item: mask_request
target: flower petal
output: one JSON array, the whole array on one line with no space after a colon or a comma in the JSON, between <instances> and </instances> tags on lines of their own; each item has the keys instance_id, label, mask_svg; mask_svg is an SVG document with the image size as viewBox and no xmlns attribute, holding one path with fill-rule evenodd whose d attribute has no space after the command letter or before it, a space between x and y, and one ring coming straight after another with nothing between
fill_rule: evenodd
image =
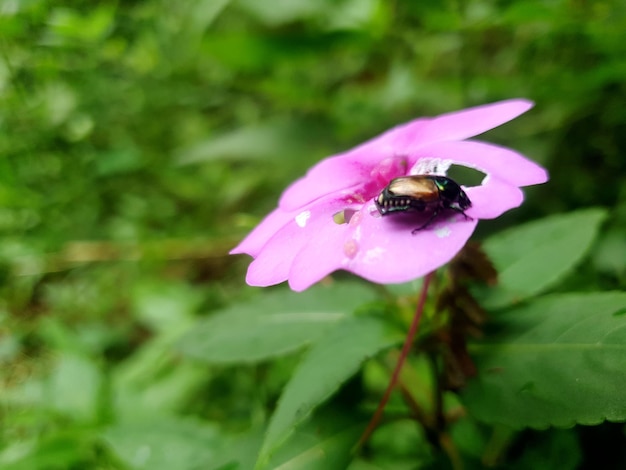
<instances>
[{"instance_id":1,"label":"flower petal","mask_svg":"<svg viewBox=\"0 0 626 470\"><path fill-rule=\"evenodd\" d=\"M294 262L290 276L290 286L302 291L320 277L320 272L330 272L338 268L345 269L376 283L396 283L405 282L424 275L438 268L453 258L464 245L476 226L477 220L465 220L459 215L442 216L429 227L413 234L413 229L422 222L421 216L417 214L398 214L386 217L377 216L371 200L352 218L340 247L334 240L328 256L322 256L319 249L316 253L305 249L299 254ZM306 274L302 274L307 266L315 266L319 260L323 265L315 275L310 275L305 282Z\"/></svg>"},{"instance_id":2,"label":"flower petal","mask_svg":"<svg viewBox=\"0 0 626 470\"><path fill-rule=\"evenodd\" d=\"M437 142L463 139L477 135L500 125L518 116L532 107L532 103L528 100L516 99L480 106L431 118L420 118L398 126L349 151L325 159L310 169L304 177L296 181L284 191L278 206L286 211L298 209L326 195L341 191L349 192L372 177L371 173L382 162L389 159L400 159L416 152L422 147Z\"/></svg>"},{"instance_id":3,"label":"flower petal","mask_svg":"<svg viewBox=\"0 0 626 470\"><path fill-rule=\"evenodd\" d=\"M396 222L391 217L379 218L370 216L363 218L362 230L369 235L363 238L358 255L348 264L347 269L369 280L380 283L394 283L405 282L423 276L445 264L461 250L475 229L478 220L464 220L461 215L442 216L430 226L413 234L416 223L406 223L411 219Z\"/></svg>"},{"instance_id":4,"label":"flower petal","mask_svg":"<svg viewBox=\"0 0 626 470\"><path fill-rule=\"evenodd\" d=\"M349 230L346 224L332 230L321 230L307 246L300 250L293 262L289 275L289 285L292 290L299 292L304 290L333 272L341 268L341 263L344 256L343 249L343 241L346 235L336 236L335 232L338 230L345 232ZM322 239L322 243L318 243L318 235Z\"/></svg>"},{"instance_id":5,"label":"flower petal","mask_svg":"<svg viewBox=\"0 0 626 470\"><path fill-rule=\"evenodd\" d=\"M418 119L397 127L349 151L321 161L302 178L287 188L281 198L279 208L272 212L230 253L247 253L255 257L248 270L247 281L250 285L265 286L288 280L293 290L303 290L337 269L344 269L378 283L404 282L422 276L448 262L464 245L473 232L479 219L496 217L523 202L523 195L520 186L542 183L548 179L545 170L512 150L477 141L456 141L472 137L504 123L529 109L533 104L526 100L510 100L434 117ZM442 211L431 222L429 213L402 212L383 217L377 211L373 200L392 178L412 172L443 172L453 162L474 168L487 174L482 185L465 189L473 205L466 212L470 219L451 210ZM347 224L336 224L332 215L346 209L355 210ZM428 227L415 231L425 223Z\"/></svg>"},{"instance_id":6,"label":"flower petal","mask_svg":"<svg viewBox=\"0 0 626 470\"><path fill-rule=\"evenodd\" d=\"M396 141L396 151L403 152L409 154L425 145L435 142L462 140L478 135L503 124L515 118L528 110L533 106L533 102L523 99L512 99L475 107L441 115L423 122L418 119L420 126L414 129L409 125L404 126L405 135L404 142Z\"/></svg>"},{"instance_id":7,"label":"flower petal","mask_svg":"<svg viewBox=\"0 0 626 470\"><path fill-rule=\"evenodd\" d=\"M549 179L545 169L515 151L495 145L477 141L456 141L454 142L439 142L420 149L416 154L418 162L421 157L435 157L450 160L455 163L474 168L484 173L495 176L500 180L518 186L524 186L544 183Z\"/></svg>"},{"instance_id":8,"label":"flower petal","mask_svg":"<svg viewBox=\"0 0 626 470\"><path fill-rule=\"evenodd\" d=\"M267 242L276 232L290 221L293 220L294 214L278 209L276 209L269 214L234 248L228 253L233 254L247 254L256 257Z\"/></svg>"},{"instance_id":9,"label":"flower petal","mask_svg":"<svg viewBox=\"0 0 626 470\"><path fill-rule=\"evenodd\" d=\"M352 215L348 224L342 224L339 229L341 233L336 229L316 234L298 254L294 260L289 277L289 286L296 291L304 290L334 271L342 268L350 259L354 257L359 245L353 240L361 237L360 221L363 216L363 210L361 209ZM319 237L323 237L323 243L319 243Z\"/></svg>"},{"instance_id":10,"label":"flower petal","mask_svg":"<svg viewBox=\"0 0 626 470\"><path fill-rule=\"evenodd\" d=\"M249 266L246 281L251 286L266 286L283 282L289 278L292 264L295 257L309 244L324 246L335 239L342 239L345 225L339 225L333 222L333 215L345 206L342 201L327 201L310 206L299 211L289 213L292 218L269 239L253 262Z\"/></svg>"},{"instance_id":11,"label":"flower petal","mask_svg":"<svg viewBox=\"0 0 626 470\"><path fill-rule=\"evenodd\" d=\"M524 197L522 190L515 186L500 181L496 178L490 177L483 185L464 189L468 197L472 203L472 207L464 211L468 216L477 219L492 219L511 209L518 207L522 204Z\"/></svg>"},{"instance_id":12,"label":"flower petal","mask_svg":"<svg viewBox=\"0 0 626 470\"><path fill-rule=\"evenodd\" d=\"M323 160L309 170L306 175L289 186L283 193L278 206L285 210L295 210L331 193L336 193L340 196L364 203L371 195L364 196L367 187L372 183L382 185L397 176L405 174L407 167L407 156L394 154L391 144L396 128L343 154L328 158Z\"/></svg>"},{"instance_id":13,"label":"flower petal","mask_svg":"<svg viewBox=\"0 0 626 470\"><path fill-rule=\"evenodd\" d=\"M309 170L306 176L292 183L283 193L279 202L279 207L284 210L295 210L331 193L349 189L367 180L369 171L356 159L348 159L344 157L331 157L320 162Z\"/></svg>"}]
</instances>

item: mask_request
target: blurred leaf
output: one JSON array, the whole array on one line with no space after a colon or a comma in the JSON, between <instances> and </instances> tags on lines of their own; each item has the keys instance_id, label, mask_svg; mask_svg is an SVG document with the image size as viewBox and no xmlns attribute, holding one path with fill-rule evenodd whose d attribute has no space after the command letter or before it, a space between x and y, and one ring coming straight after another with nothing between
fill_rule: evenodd
<instances>
[{"instance_id":1,"label":"blurred leaf","mask_svg":"<svg viewBox=\"0 0 626 470\"><path fill-rule=\"evenodd\" d=\"M190 2L191 6L189 10L189 18L194 29L203 32L208 28L227 5L231 3L231 0L193 0Z\"/></svg>"},{"instance_id":2,"label":"blurred leaf","mask_svg":"<svg viewBox=\"0 0 626 470\"><path fill-rule=\"evenodd\" d=\"M193 319L192 314L202 300L200 292L183 283L147 280L134 286L132 294L132 303L137 317L151 328L156 334L132 355L116 367L112 373L112 393L115 410L123 419L135 419L142 416L151 416L156 409L165 417L181 407L206 379L207 371L203 366L189 361L181 360L173 345L179 340L183 331L187 330Z\"/></svg>"},{"instance_id":3,"label":"blurred leaf","mask_svg":"<svg viewBox=\"0 0 626 470\"><path fill-rule=\"evenodd\" d=\"M112 412L119 414L120 419L133 419L152 416L156 409L161 416L169 416L180 410L207 380L207 371L193 364L181 363L174 357L168 357L163 351L161 345L151 345L132 358L132 364L125 364L116 370L113 393L114 404ZM156 364L148 362L152 359L156 360Z\"/></svg>"},{"instance_id":4,"label":"blurred leaf","mask_svg":"<svg viewBox=\"0 0 626 470\"><path fill-rule=\"evenodd\" d=\"M174 159L181 164L190 164L221 159L234 160L257 159L281 159L285 155L292 153L297 153L299 142L296 138L302 131L301 126L291 122L275 121L256 125L248 126L211 137L203 141L195 143L189 147L179 150Z\"/></svg>"},{"instance_id":5,"label":"blurred leaf","mask_svg":"<svg viewBox=\"0 0 626 470\"><path fill-rule=\"evenodd\" d=\"M323 0L316 2L311 2L308 0L277 0L272 3L260 2L253 0L237 0L236 3L239 7L253 15L259 20L268 25L278 25L285 23L306 19L322 13L329 6L327 2Z\"/></svg>"},{"instance_id":6,"label":"blurred leaf","mask_svg":"<svg viewBox=\"0 0 626 470\"><path fill-rule=\"evenodd\" d=\"M48 400L52 408L65 413L72 417L84 420L90 420L95 419L102 378L100 371L93 362L86 357L72 354L62 354L57 359L55 367L49 380L48 389L49 395Z\"/></svg>"},{"instance_id":7,"label":"blurred leaf","mask_svg":"<svg viewBox=\"0 0 626 470\"><path fill-rule=\"evenodd\" d=\"M350 461L352 450L364 428L366 424L361 422L356 423L348 421L333 422L333 417L326 417L320 420L316 415L300 429L299 428L274 456L266 468L274 470L344 470Z\"/></svg>"},{"instance_id":8,"label":"blurred leaf","mask_svg":"<svg viewBox=\"0 0 626 470\"><path fill-rule=\"evenodd\" d=\"M238 470L253 469L262 441L263 435L261 430L253 429L249 431L241 434L223 436L222 444L216 454L216 456L211 463L210 470Z\"/></svg>"},{"instance_id":9,"label":"blurred leaf","mask_svg":"<svg viewBox=\"0 0 626 470\"><path fill-rule=\"evenodd\" d=\"M190 325L192 321L192 316L203 300L201 292L184 283L170 281L166 282L153 280L139 283L132 290L132 303L137 317L153 330L167 333L176 330L181 331Z\"/></svg>"},{"instance_id":10,"label":"blurred leaf","mask_svg":"<svg viewBox=\"0 0 626 470\"><path fill-rule=\"evenodd\" d=\"M593 261L596 268L601 271L618 276L626 276L626 240L623 229L618 229L603 233L593 257Z\"/></svg>"},{"instance_id":11,"label":"blurred leaf","mask_svg":"<svg viewBox=\"0 0 626 470\"><path fill-rule=\"evenodd\" d=\"M53 432L32 441L22 441L4 448L0 452L0 467L4 470L46 470L60 468L85 468L85 462L90 460L93 443L93 437L91 429L67 426L62 430L53 430Z\"/></svg>"},{"instance_id":12,"label":"blurred leaf","mask_svg":"<svg viewBox=\"0 0 626 470\"><path fill-rule=\"evenodd\" d=\"M524 446L524 453L519 458L512 461L507 467L513 470L522 470L531 469L536 470L543 469L548 470L556 468L560 470L576 470L581 468L582 453L581 444L578 438L576 430L572 429L556 429L548 433L542 433L536 436L530 441L527 439Z\"/></svg>"},{"instance_id":13,"label":"blurred leaf","mask_svg":"<svg viewBox=\"0 0 626 470\"><path fill-rule=\"evenodd\" d=\"M98 407L102 384L102 373L95 363L87 357L73 352L64 352L56 354L47 367L50 369L49 375L45 377L34 376L30 377L21 377L19 381L2 390L1 396L4 403L16 406L34 407L47 412L52 410L69 418L88 423L95 422L98 415Z\"/></svg>"},{"instance_id":14,"label":"blurred leaf","mask_svg":"<svg viewBox=\"0 0 626 470\"><path fill-rule=\"evenodd\" d=\"M42 111L50 126L57 126L67 121L77 106L77 100L76 91L61 81L48 84L46 88L40 91L40 99L42 103Z\"/></svg>"},{"instance_id":15,"label":"blurred leaf","mask_svg":"<svg viewBox=\"0 0 626 470\"><path fill-rule=\"evenodd\" d=\"M359 30L360 29L367 30L373 33L372 26L378 26L379 28L384 25L387 12L384 7L385 2L378 0L345 0L335 4L330 8L326 9L326 26L332 30L352 30L350 29Z\"/></svg>"},{"instance_id":16,"label":"blurred leaf","mask_svg":"<svg viewBox=\"0 0 626 470\"><path fill-rule=\"evenodd\" d=\"M368 449L373 456L369 460L379 468L400 469L427 468L437 468L432 461L432 451L423 431L423 429L410 419L391 421L380 425L370 439L368 443Z\"/></svg>"},{"instance_id":17,"label":"blurred leaf","mask_svg":"<svg viewBox=\"0 0 626 470\"><path fill-rule=\"evenodd\" d=\"M103 5L89 10L89 14L81 15L77 12L68 8L58 7L52 10L48 22L49 29L43 41L46 45L61 46L65 46L76 45L74 41L85 42L93 42L102 38L111 28L114 17L113 13L114 9L107 5Z\"/></svg>"},{"instance_id":18,"label":"blurred leaf","mask_svg":"<svg viewBox=\"0 0 626 470\"><path fill-rule=\"evenodd\" d=\"M171 414L182 406L198 389L206 380L208 372L201 365L183 361L173 351L172 343L179 338L179 334L164 334L147 343L138 351L121 364L116 367L112 375L112 392L114 412L119 415L120 419L133 419L152 416L156 409L162 417Z\"/></svg>"},{"instance_id":19,"label":"blurred leaf","mask_svg":"<svg viewBox=\"0 0 626 470\"><path fill-rule=\"evenodd\" d=\"M488 335L484 342L473 346L471 352L479 370L478 376L470 382L462 394L463 401L474 416L489 423L501 423L516 428L526 427L571 426L575 424L597 424L604 420L617 421L626 420L626 375L623 368L626 360L626 293L596 293L592 294L568 294L548 296L499 315L493 322L494 333Z\"/></svg>"},{"instance_id":20,"label":"blurred leaf","mask_svg":"<svg viewBox=\"0 0 626 470\"><path fill-rule=\"evenodd\" d=\"M116 149L100 154L96 162L97 171L100 176L107 176L128 173L139 169L142 166L141 157L138 150L131 145L117 149Z\"/></svg>"},{"instance_id":21,"label":"blurred leaf","mask_svg":"<svg viewBox=\"0 0 626 470\"><path fill-rule=\"evenodd\" d=\"M479 423L470 416L453 423L450 429L450 435L460 451L464 454L471 456L476 459L480 459L483 455L488 441L488 430L481 428Z\"/></svg>"},{"instance_id":22,"label":"blurred leaf","mask_svg":"<svg viewBox=\"0 0 626 470\"><path fill-rule=\"evenodd\" d=\"M499 272L499 284L495 287L483 290L485 297L481 302L483 306L489 309L500 308L538 294L554 286L570 272L586 255L599 230L600 225L607 215L603 209L587 209L571 213L552 216L516 227L493 236L486 240L483 247Z\"/></svg>"},{"instance_id":23,"label":"blurred leaf","mask_svg":"<svg viewBox=\"0 0 626 470\"><path fill-rule=\"evenodd\" d=\"M108 429L103 436L115 454L127 465L132 469L167 470L196 470L211 467L216 450L219 446L221 436L215 427L189 419L177 418L146 420L139 423L131 423L114 426Z\"/></svg>"},{"instance_id":24,"label":"blurred leaf","mask_svg":"<svg viewBox=\"0 0 626 470\"><path fill-rule=\"evenodd\" d=\"M303 359L285 388L270 422L257 465L261 469L267 468L268 462L274 453L297 427L316 407L327 399L347 380L356 373L362 362L388 347L403 340L403 334L393 329L387 324L373 317L349 317L342 321L334 328L317 341Z\"/></svg>"},{"instance_id":25,"label":"blurred leaf","mask_svg":"<svg viewBox=\"0 0 626 470\"><path fill-rule=\"evenodd\" d=\"M255 362L290 353L315 341L341 320L351 315L357 306L374 298L373 290L361 284L336 283L330 286L318 285L302 293L296 293L283 289L270 292L249 303L232 306L198 323L185 334L179 344L181 351L189 356L213 363Z\"/></svg>"}]
</instances>

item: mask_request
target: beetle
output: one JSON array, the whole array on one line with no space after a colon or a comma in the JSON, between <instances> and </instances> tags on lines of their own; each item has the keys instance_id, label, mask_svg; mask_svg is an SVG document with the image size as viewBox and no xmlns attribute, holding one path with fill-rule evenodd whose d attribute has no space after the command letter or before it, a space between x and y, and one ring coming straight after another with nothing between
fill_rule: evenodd
<instances>
[{"instance_id":1,"label":"beetle","mask_svg":"<svg viewBox=\"0 0 626 470\"><path fill-rule=\"evenodd\" d=\"M442 211L450 209L463 215L467 221L472 219L463 212L472 205L470 200L459 184L447 176L431 175L412 175L393 179L381 192L374 202L381 216L404 212L431 212L430 218L423 225L412 231L413 234L429 226Z\"/></svg>"}]
</instances>

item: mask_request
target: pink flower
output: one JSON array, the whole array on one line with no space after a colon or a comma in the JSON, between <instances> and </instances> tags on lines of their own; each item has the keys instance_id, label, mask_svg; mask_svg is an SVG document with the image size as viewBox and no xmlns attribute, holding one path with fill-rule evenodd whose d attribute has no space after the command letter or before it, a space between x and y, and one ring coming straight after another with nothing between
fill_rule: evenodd
<instances>
[{"instance_id":1,"label":"pink flower","mask_svg":"<svg viewBox=\"0 0 626 470\"><path fill-rule=\"evenodd\" d=\"M248 270L246 282L254 286L268 286L288 280L292 290L302 291L335 270L342 269L378 283L401 283L420 277L447 263L462 248L473 232L479 219L494 218L522 203L524 195L519 187L547 182L548 176L544 169L513 150L474 140L465 140L513 119L533 106L528 100L516 99L472 108L431 118L421 118L399 126L349 151L323 160L285 190L276 209L267 216L230 254L246 253L254 258ZM469 219L451 210L443 212L425 229L412 233L423 219L423 215L408 212L381 217L373 202L392 179L400 176L422 174L444 174L451 164L461 165L479 170L486 175L480 186L463 188L473 205L465 211ZM338 213L346 216L347 223L336 223Z\"/></svg>"}]
</instances>

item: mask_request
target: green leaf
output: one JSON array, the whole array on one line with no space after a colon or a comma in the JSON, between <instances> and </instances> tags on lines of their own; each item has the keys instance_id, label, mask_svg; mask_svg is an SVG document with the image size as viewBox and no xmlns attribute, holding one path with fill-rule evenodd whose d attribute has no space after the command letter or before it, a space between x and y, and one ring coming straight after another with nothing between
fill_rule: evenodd
<instances>
[{"instance_id":1,"label":"green leaf","mask_svg":"<svg viewBox=\"0 0 626 470\"><path fill-rule=\"evenodd\" d=\"M36 375L26 378L20 383L2 390L2 402L7 406L11 406L51 410L81 422L90 423L97 419L99 402L103 381L102 372L96 363L87 356L68 352L56 352L56 357L47 366L50 370L47 376L43 378Z\"/></svg>"},{"instance_id":2,"label":"green leaf","mask_svg":"<svg viewBox=\"0 0 626 470\"><path fill-rule=\"evenodd\" d=\"M71 354L60 354L55 369L49 379L48 388L49 394L49 402L52 407L71 416L87 420L94 419L97 411L96 407L102 379L100 370L88 357Z\"/></svg>"},{"instance_id":3,"label":"green leaf","mask_svg":"<svg viewBox=\"0 0 626 470\"><path fill-rule=\"evenodd\" d=\"M314 408L326 400L347 380L356 373L362 362L385 348L402 341L403 334L393 329L381 320L373 317L348 317L320 339L311 349L298 367L293 376L285 388L269 426L261 451L257 467L265 469L272 455Z\"/></svg>"},{"instance_id":4,"label":"green leaf","mask_svg":"<svg viewBox=\"0 0 626 470\"><path fill-rule=\"evenodd\" d=\"M500 308L536 295L554 286L584 258L596 236L602 222L606 216L606 211L601 209L587 209L572 213L555 215L514 228L496 235L488 239L483 246L499 273L499 283L497 287L483 291L485 297L482 303L488 309Z\"/></svg>"},{"instance_id":5,"label":"green leaf","mask_svg":"<svg viewBox=\"0 0 626 470\"><path fill-rule=\"evenodd\" d=\"M479 371L478 377L471 381L463 392L462 399L473 415L484 421L504 424L516 428L526 427L569 426L576 424L597 424L604 420L615 421L626 420L626 374L624 370L626 361L626 293L595 293L591 294L570 294L549 296L500 315L492 324L496 332L471 350Z\"/></svg>"},{"instance_id":6,"label":"green leaf","mask_svg":"<svg viewBox=\"0 0 626 470\"><path fill-rule=\"evenodd\" d=\"M287 290L277 290L245 304L236 305L216 314L194 326L182 339L179 346L184 354L213 363L226 363L255 362L290 353L313 342L339 321L352 313L357 306L374 298L373 290L361 285L343 283L330 286L317 286L302 293L297 293Z\"/></svg>"},{"instance_id":7,"label":"green leaf","mask_svg":"<svg viewBox=\"0 0 626 470\"><path fill-rule=\"evenodd\" d=\"M209 468L215 455L215 449L219 446L220 436L214 427L191 420L175 419L148 420L136 423L122 424L111 428L105 433L104 438L116 455L132 469L169 470L173 469L182 470L194 470L202 468Z\"/></svg>"},{"instance_id":8,"label":"green leaf","mask_svg":"<svg viewBox=\"0 0 626 470\"><path fill-rule=\"evenodd\" d=\"M268 25L279 25L285 23L301 20L308 19L322 13L328 6L323 2L312 2L305 0L299 0L281 1L277 4L274 4L252 0L239 0L237 3L239 7L247 13L256 17L262 22Z\"/></svg>"},{"instance_id":9,"label":"green leaf","mask_svg":"<svg viewBox=\"0 0 626 470\"><path fill-rule=\"evenodd\" d=\"M273 457L268 467L274 470L344 470L350 462L352 450L366 424L362 422L355 423L355 418L336 410L327 410L319 416L315 416L295 432Z\"/></svg>"},{"instance_id":10,"label":"green leaf","mask_svg":"<svg viewBox=\"0 0 626 470\"><path fill-rule=\"evenodd\" d=\"M302 152L302 142L295 137L302 135L303 124L283 121L273 121L257 125L253 125L216 135L204 140L195 143L178 151L175 157L176 161L183 165L214 161L223 159L228 160L278 159L286 154Z\"/></svg>"},{"instance_id":11,"label":"green leaf","mask_svg":"<svg viewBox=\"0 0 626 470\"><path fill-rule=\"evenodd\" d=\"M599 240L598 245L593 254L593 259L594 267L598 270L605 273L616 276L626 276L626 239L624 236L623 228L617 228L607 232L604 232L602 238Z\"/></svg>"},{"instance_id":12,"label":"green leaf","mask_svg":"<svg viewBox=\"0 0 626 470\"><path fill-rule=\"evenodd\" d=\"M243 470L253 468L257 456L262 442L263 434L263 430L254 426L246 432L232 435L224 435L221 446L216 455L212 460L211 465L207 470Z\"/></svg>"},{"instance_id":13,"label":"green leaf","mask_svg":"<svg viewBox=\"0 0 626 470\"><path fill-rule=\"evenodd\" d=\"M377 468L388 469L442 468L433 464L431 445L426 438L424 431L414 420L407 419L389 421L378 427L368 442L367 446L369 456L368 460L370 464L376 464Z\"/></svg>"},{"instance_id":14,"label":"green leaf","mask_svg":"<svg viewBox=\"0 0 626 470\"><path fill-rule=\"evenodd\" d=\"M45 432L41 432L37 438L27 439L22 435L20 439L16 439L14 444L4 447L0 452L0 469L5 470L29 470L85 468L85 462L89 460L93 451L94 437L91 428L68 425L67 424L61 429ZM35 420L41 425L41 413ZM10 424L6 429L18 429L21 427L11 428Z\"/></svg>"},{"instance_id":15,"label":"green leaf","mask_svg":"<svg viewBox=\"0 0 626 470\"><path fill-rule=\"evenodd\" d=\"M138 319L150 327L153 331L166 333L170 333L175 330L181 331L192 323L193 315L197 308L201 304L203 299L200 291L191 287L187 284L179 282L149 280L138 284L131 289L132 306Z\"/></svg>"},{"instance_id":16,"label":"green leaf","mask_svg":"<svg viewBox=\"0 0 626 470\"><path fill-rule=\"evenodd\" d=\"M116 414L127 419L135 419L153 415L155 410L164 415L182 407L207 379L207 369L202 365L188 360L182 361L178 354L174 353L172 346L172 339L169 334L162 334L143 345L140 349L113 370L111 375L112 393L114 409Z\"/></svg>"},{"instance_id":17,"label":"green leaf","mask_svg":"<svg viewBox=\"0 0 626 470\"><path fill-rule=\"evenodd\" d=\"M577 429L555 429L550 432L538 433L534 435L527 436L524 442L524 453L518 458L506 467L512 470L545 469L573 470L582 468L581 463L583 451L577 433Z\"/></svg>"}]
</instances>

